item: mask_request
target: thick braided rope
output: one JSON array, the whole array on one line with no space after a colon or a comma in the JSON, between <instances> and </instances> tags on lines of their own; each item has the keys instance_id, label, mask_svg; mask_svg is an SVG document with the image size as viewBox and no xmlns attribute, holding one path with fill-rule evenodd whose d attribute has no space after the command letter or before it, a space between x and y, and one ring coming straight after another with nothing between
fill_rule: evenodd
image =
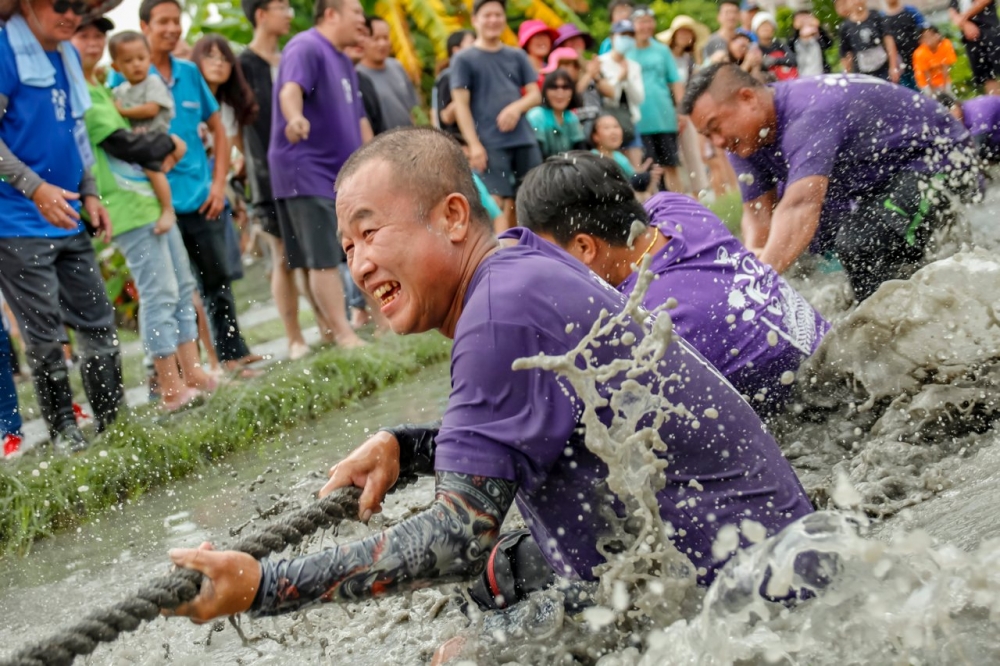
<instances>
[{"instance_id":1,"label":"thick braided rope","mask_svg":"<svg viewBox=\"0 0 1000 666\"><path fill-rule=\"evenodd\" d=\"M150 621L159 616L161 610L172 610L194 599L200 590L203 577L201 573L188 569L178 569L165 576L156 579L137 591L135 595L109 608L91 613L83 620L36 644L21 650L0 666L69 666L77 656L91 654L101 642L114 642L121 633L135 630L144 621ZM322 529L327 529L345 520L357 518L360 488L345 488L334 492L307 507L282 517L258 533L242 539L230 549L246 553L258 559L300 543L305 538ZM407 484L411 480L400 478L393 491Z\"/></svg>"}]
</instances>

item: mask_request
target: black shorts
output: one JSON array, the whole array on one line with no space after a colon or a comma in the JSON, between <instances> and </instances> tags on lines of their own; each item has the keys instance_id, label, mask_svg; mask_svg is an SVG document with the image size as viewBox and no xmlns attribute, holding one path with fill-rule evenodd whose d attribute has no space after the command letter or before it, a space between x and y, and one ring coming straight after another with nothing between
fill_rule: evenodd
<instances>
[{"instance_id":1,"label":"black shorts","mask_svg":"<svg viewBox=\"0 0 1000 666\"><path fill-rule=\"evenodd\" d=\"M853 289L856 301L860 302L872 295L884 281L908 277L913 268L923 263L926 246L934 230L948 221L951 205L942 181L908 170L895 175L889 182L861 199L856 210L845 217L836 233L835 248Z\"/></svg>"},{"instance_id":2,"label":"black shorts","mask_svg":"<svg viewBox=\"0 0 1000 666\"><path fill-rule=\"evenodd\" d=\"M666 167L676 167L680 165L678 146L677 132L664 133L642 134L641 138L645 149L646 158L651 158L655 164Z\"/></svg>"},{"instance_id":3,"label":"black shorts","mask_svg":"<svg viewBox=\"0 0 1000 666\"><path fill-rule=\"evenodd\" d=\"M994 28L980 28L980 39L972 41L963 40L969 59L973 75L973 80L976 85L983 86L987 80L1000 80L1000 29Z\"/></svg>"},{"instance_id":4,"label":"black shorts","mask_svg":"<svg viewBox=\"0 0 1000 666\"><path fill-rule=\"evenodd\" d=\"M280 224L278 219L276 203L273 201L256 204L253 209L263 231L278 238L282 238Z\"/></svg>"},{"instance_id":5,"label":"black shorts","mask_svg":"<svg viewBox=\"0 0 1000 666\"><path fill-rule=\"evenodd\" d=\"M535 143L527 146L519 146L511 148L487 148L487 168L480 175L489 192L494 195L510 199L514 198L517 189L529 171L542 163L542 158L539 146Z\"/></svg>"},{"instance_id":6,"label":"black shorts","mask_svg":"<svg viewBox=\"0 0 1000 666\"><path fill-rule=\"evenodd\" d=\"M303 268L316 270L336 268L346 260L337 236L337 222L335 201L324 197L295 197L276 201L277 213L285 248L286 262L289 269Z\"/></svg>"}]
</instances>

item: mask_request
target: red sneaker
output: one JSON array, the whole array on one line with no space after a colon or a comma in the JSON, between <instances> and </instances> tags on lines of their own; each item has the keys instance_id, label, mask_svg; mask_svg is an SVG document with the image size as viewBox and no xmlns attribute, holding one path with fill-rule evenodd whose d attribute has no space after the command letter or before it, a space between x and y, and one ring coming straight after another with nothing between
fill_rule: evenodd
<instances>
[{"instance_id":1,"label":"red sneaker","mask_svg":"<svg viewBox=\"0 0 1000 666\"><path fill-rule=\"evenodd\" d=\"M3 456L6 460L17 456L21 453L20 448L22 440L20 436L13 434L6 434L3 439Z\"/></svg>"}]
</instances>

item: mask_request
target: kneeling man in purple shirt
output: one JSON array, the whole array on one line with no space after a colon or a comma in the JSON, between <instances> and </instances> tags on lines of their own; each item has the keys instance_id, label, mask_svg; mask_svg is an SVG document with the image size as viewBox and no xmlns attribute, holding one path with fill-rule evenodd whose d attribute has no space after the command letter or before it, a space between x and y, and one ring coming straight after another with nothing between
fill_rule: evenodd
<instances>
[{"instance_id":1,"label":"kneeling man in purple shirt","mask_svg":"<svg viewBox=\"0 0 1000 666\"><path fill-rule=\"evenodd\" d=\"M594 580L594 568L604 562L597 539L609 533L623 507L607 489L607 466L583 442L584 401L556 374L540 369L512 370L517 358L565 355L582 342L603 310L614 315L626 307L625 297L553 244L500 244L479 198L468 163L454 139L426 127L388 131L354 153L337 176L337 202L342 242L354 280L377 302L395 332L406 335L435 329L453 339L450 398L436 437L413 441L380 431L333 468L322 494L344 486L362 486L361 519L371 517L402 473L435 474L436 498L429 508L366 538L309 555L281 560L204 549L171 551L173 563L201 571L211 580L196 600L177 611L199 620L246 611L261 615L289 612L317 602L350 601L482 576L507 513L515 501L549 570L569 579ZM658 433L668 450L656 453L666 461L665 486L657 495L661 518L672 525L673 544L689 558L699 583L709 584L725 561L714 559L712 545L721 527L755 520L771 535L813 510L797 477L754 411L710 364L684 340L676 339L665 348L656 372L621 374L599 386L598 416L607 428L623 406L609 397L628 380L660 391L668 385L672 402L687 411L662 420ZM629 345L593 344L588 362L597 367L632 357ZM641 336L642 326L628 319L625 330Z\"/></svg>"},{"instance_id":2,"label":"kneeling man in purple shirt","mask_svg":"<svg viewBox=\"0 0 1000 666\"><path fill-rule=\"evenodd\" d=\"M850 280L857 302L866 299L886 280L904 277L923 262L929 239L952 218L951 199L956 196L969 200L978 194L977 158L969 132L937 102L884 80L864 75L829 75L786 81L766 86L733 65L711 65L691 78L682 105L695 127L719 149L725 149L740 181L743 201L743 242L766 264L783 274L807 248L816 253L836 252Z\"/></svg>"}]
</instances>

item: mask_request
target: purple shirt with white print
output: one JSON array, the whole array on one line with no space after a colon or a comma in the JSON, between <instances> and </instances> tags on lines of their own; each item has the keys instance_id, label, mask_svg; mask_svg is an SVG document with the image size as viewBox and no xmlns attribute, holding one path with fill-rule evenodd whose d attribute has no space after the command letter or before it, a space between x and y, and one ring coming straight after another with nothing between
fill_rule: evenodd
<instances>
[{"instance_id":1,"label":"purple shirt with white print","mask_svg":"<svg viewBox=\"0 0 1000 666\"><path fill-rule=\"evenodd\" d=\"M968 169L973 163L974 157L969 132L937 102L908 89L871 76L851 74L838 74L800 79L772 84L777 121L773 143L762 147L745 159L730 153L729 159L739 177L744 202L752 201L778 186L786 187L804 178L815 176L829 177L829 183L814 252L829 250L844 215L860 197L877 190L898 173L905 171L933 174Z\"/></svg>"},{"instance_id":2,"label":"purple shirt with white print","mask_svg":"<svg viewBox=\"0 0 1000 666\"><path fill-rule=\"evenodd\" d=\"M274 90L271 137L268 155L273 194L278 199L305 196L317 196L335 200L334 183L340 169L352 153L362 145L360 122L365 116L355 69L350 60L314 28L293 37L284 49ZM281 111L278 93L287 82L299 85L303 92L303 114L311 126L308 138L292 145L285 136L287 122Z\"/></svg>"},{"instance_id":3,"label":"purple shirt with white print","mask_svg":"<svg viewBox=\"0 0 1000 666\"><path fill-rule=\"evenodd\" d=\"M626 298L569 255L524 229L514 229L503 236L520 241L518 245L501 249L481 262L470 282L455 333L451 367L452 391L436 442L435 467L438 472L455 472L517 481L517 504L533 535L553 569L564 576L594 579L593 568L603 562L596 543L608 528L601 507L619 507L602 482L608 469L584 444L581 423L583 407L572 388L551 371L511 369L514 360L539 354L563 355L579 343L601 311L620 312ZM709 583L722 563L714 560L710 548L720 526L750 519L763 524L770 535L813 510L798 479L756 414L715 369L684 340L677 338L668 348L656 377L638 376L639 383L670 380L673 404L683 404L693 418L672 416L659 432L667 447L666 487L658 494L661 517L675 528L674 543L696 566L700 583ZM629 347L604 343L593 349L592 365L605 365L615 358L629 357ZM624 379L621 375L599 387L607 399ZM607 405L597 412L607 426L613 413Z\"/></svg>"},{"instance_id":4,"label":"purple shirt with white print","mask_svg":"<svg viewBox=\"0 0 1000 666\"><path fill-rule=\"evenodd\" d=\"M711 211L684 194L664 192L651 197L644 206L650 221L670 241L650 263L650 270L658 276L651 284L644 298L644 306L651 311L665 305L671 297L678 303L669 311L675 330L717 368L760 413L782 405L789 393L790 384L781 382L783 373L796 371L801 362L815 351L830 326L821 315L772 268L762 263L736 239ZM617 287L628 296L636 286L637 275L633 274Z\"/></svg>"}]
</instances>

